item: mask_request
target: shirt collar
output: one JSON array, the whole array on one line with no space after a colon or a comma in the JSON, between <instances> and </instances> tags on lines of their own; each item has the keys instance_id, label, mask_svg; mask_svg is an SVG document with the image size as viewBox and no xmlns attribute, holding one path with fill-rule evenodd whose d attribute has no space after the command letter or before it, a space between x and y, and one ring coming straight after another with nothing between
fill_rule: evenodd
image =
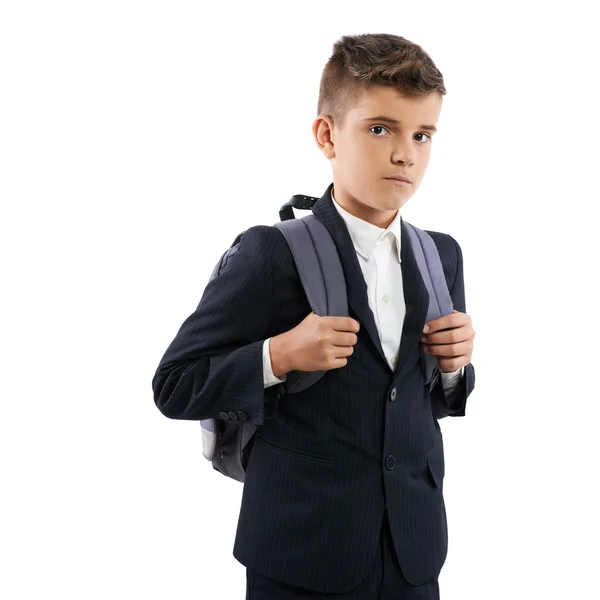
<instances>
[{"instance_id":1,"label":"shirt collar","mask_svg":"<svg viewBox=\"0 0 600 600\"><path fill-rule=\"evenodd\" d=\"M400 263L401 222L400 211L399 209L394 219L387 228L381 228L357 217L351 214L338 204L333 195L333 187L330 193L334 205L345 222L349 231L352 241L357 252L367 260L371 258L378 242L386 236L391 235L394 239L396 250L396 258Z\"/></svg>"}]
</instances>

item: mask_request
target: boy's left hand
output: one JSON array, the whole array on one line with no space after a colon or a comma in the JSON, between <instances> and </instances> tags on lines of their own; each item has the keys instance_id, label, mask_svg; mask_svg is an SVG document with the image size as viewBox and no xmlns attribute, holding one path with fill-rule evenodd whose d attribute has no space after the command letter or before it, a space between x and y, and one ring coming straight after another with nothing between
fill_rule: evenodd
<instances>
[{"instance_id":1,"label":"boy's left hand","mask_svg":"<svg viewBox=\"0 0 600 600\"><path fill-rule=\"evenodd\" d=\"M474 338L476 334L472 326L471 317L467 314L454 310L452 314L444 316L426 323L429 328L421 339L424 345L425 352L435 355L438 359L439 366L441 371L447 373L453 372L470 363L474 344Z\"/></svg>"}]
</instances>

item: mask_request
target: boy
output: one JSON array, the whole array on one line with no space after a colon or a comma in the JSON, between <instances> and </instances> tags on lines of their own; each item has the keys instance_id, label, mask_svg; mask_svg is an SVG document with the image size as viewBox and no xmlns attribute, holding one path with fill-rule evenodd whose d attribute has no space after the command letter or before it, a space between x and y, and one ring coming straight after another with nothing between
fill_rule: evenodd
<instances>
[{"instance_id":1,"label":"boy","mask_svg":"<svg viewBox=\"0 0 600 600\"><path fill-rule=\"evenodd\" d=\"M259 424L247 469L233 554L247 569L247 600L298 598L352 600L439 598L438 577L447 553L446 516L442 492L444 464L440 417L465 415L465 403L476 382L471 358L475 333L465 307L462 255L459 245L449 234L430 232L437 246L455 309L453 313L424 325L429 300L399 210L417 190L427 167L445 88L441 74L421 47L396 35L345 36L336 42L322 75L317 116L312 128L316 143L332 164L333 180L312 211L331 233L339 252L347 283L349 317L320 317L311 312L284 236L274 227L256 225L247 230L219 275L209 283L195 312L186 319L161 361L152 382L156 406L169 418L197 420L211 418L242 419ZM304 392L280 395L288 371L329 370L325 377ZM430 395L423 378L421 344L437 356L441 375Z\"/></svg>"}]
</instances>

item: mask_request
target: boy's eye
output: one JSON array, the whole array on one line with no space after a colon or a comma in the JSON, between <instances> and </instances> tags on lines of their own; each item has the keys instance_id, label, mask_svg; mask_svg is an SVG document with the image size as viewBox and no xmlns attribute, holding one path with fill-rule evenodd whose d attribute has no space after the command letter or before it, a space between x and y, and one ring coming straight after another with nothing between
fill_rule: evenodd
<instances>
[{"instance_id":1,"label":"boy's eye","mask_svg":"<svg viewBox=\"0 0 600 600\"><path fill-rule=\"evenodd\" d=\"M372 131L375 133L376 137L383 137L378 133L381 131L387 131L387 129L385 127L381 126L374 126L370 128L370 131ZM377 130L379 131L374 131Z\"/></svg>"}]
</instances>

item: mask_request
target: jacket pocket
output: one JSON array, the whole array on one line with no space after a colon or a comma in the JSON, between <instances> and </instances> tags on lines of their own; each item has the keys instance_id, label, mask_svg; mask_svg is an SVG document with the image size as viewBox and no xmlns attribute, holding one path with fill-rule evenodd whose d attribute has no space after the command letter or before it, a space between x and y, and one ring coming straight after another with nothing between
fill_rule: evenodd
<instances>
[{"instance_id":1,"label":"jacket pocket","mask_svg":"<svg viewBox=\"0 0 600 600\"><path fill-rule=\"evenodd\" d=\"M301 452L284 447L267 440L261 436L257 436L255 441L258 441L274 451L277 452L286 454L303 459L330 465L335 465L336 461L331 458L318 455Z\"/></svg>"},{"instance_id":2,"label":"jacket pocket","mask_svg":"<svg viewBox=\"0 0 600 600\"><path fill-rule=\"evenodd\" d=\"M426 459L428 469L430 476L431 481L434 486L439 489L442 489L444 474L443 457L439 458L428 457Z\"/></svg>"}]
</instances>

